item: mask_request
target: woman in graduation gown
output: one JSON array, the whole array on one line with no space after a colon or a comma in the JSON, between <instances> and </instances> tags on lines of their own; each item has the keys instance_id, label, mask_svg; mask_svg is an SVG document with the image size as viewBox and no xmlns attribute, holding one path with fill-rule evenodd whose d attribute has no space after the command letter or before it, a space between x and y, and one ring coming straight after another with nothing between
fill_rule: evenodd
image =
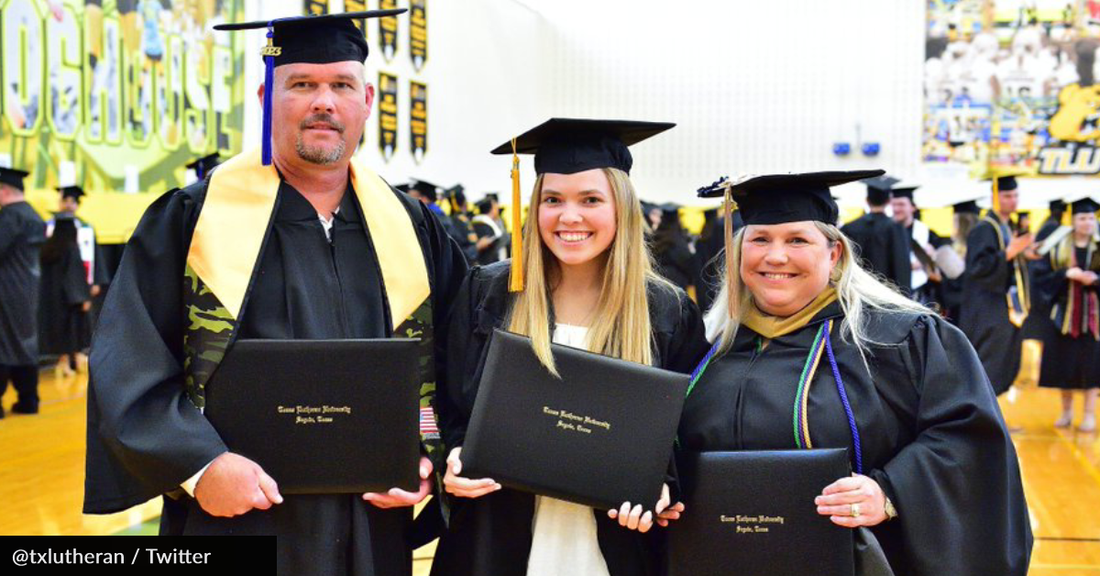
<instances>
[{"instance_id":1,"label":"woman in graduation gown","mask_svg":"<svg viewBox=\"0 0 1100 576\"><path fill-rule=\"evenodd\" d=\"M810 506L839 526L862 529L856 541L881 543L879 555L857 554L857 572L914 576L1025 576L1033 543L1016 454L981 363L961 331L877 281L853 260L850 241L836 229L838 211L827 187L881 173L865 171L763 176L735 184L725 192L738 202L747 227L732 239L723 289L707 316L709 333L714 343L686 400L678 439L685 452L848 447L855 473L826 486Z\"/></svg>"},{"instance_id":2,"label":"woman in graduation gown","mask_svg":"<svg viewBox=\"0 0 1100 576\"><path fill-rule=\"evenodd\" d=\"M1096 406L1100 385L1100 300L1098 297L1100 265L1099 245L1097 239L1097 203L1087 198L1071 203L1073 231L1043 258L1035 262L1035 280L1044 301L1051 305L1050 314L1039 320L1052 323L1053 334L1044 340L1039 386L1061 388L1063 411L1055 426L1065 428L1072 425L1073 390L1085 390L1084 413L1078 430L1089 433L1096 430Z\"/></svg>"},{"instance_id":3,"label":"woman in graduation gown","mask_svg":"<svg viewBox=\"0 0 1100 576\"><path fill-rule=\"evenodd\" d=\"M60 355L57 373L69 375L75 374L75 356L90 344L90 327L88 319L92 296L77 240L77 223L73 217L59 214L55 221L52 234L43 246L41 254L42 280L40 287L39 330L40 353Z\"/></svg>"},{"instance_id":4,"label":"woman in graduation gown","mask_svg":"<svg viewBox=\"0 0 1100 576\"><path fill-rule=\"evenodd\" d=\"M680 505L670 507L667 488L660 503L630 503L615 511L600 511L555 499L502 488L491 479L470 479L461 476L461 448L474 405L490 334L495 327L530 336L537 356L552 371L551 341L681 372L689 372L707 349L701 314L686 294L655 274L643 237L642 211L628 175L632 162L627 146L669 128L670 124L553 119L515 140L518 153L535 153L536 181L522 247L522 264L517 262L510 278L510 260L474 269L465 280L451 314L446 387L437 398L444 441L451 451L444 485L453 497L449 529L441 538L433 564L433 574L490 576L571 574L625 576L655 575L659 565L660 535L648 528L678 517ZM512 143L493 152L512 153Z\"/></svg>"}]
</instances>

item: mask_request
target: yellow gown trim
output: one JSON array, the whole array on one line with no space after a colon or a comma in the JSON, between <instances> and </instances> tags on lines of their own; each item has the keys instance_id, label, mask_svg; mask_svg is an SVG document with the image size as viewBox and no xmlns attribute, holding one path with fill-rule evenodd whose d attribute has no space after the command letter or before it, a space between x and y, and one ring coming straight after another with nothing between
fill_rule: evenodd
<instances>
[{"instance_id":1,"label":"yellow gown trim","mask_svg":"<svg viewBox=\"0 0 1100 576\"><path fill-rule=\"evenodd\" d=\"M219 166L212 174L205 200L196 225L187 259L188 264L234 318L238 319L274 211L280 180L275 166L262 166L259 148L238 155ZM351 180L374 245L390 307L392 330L413 313L430 295L427 268L414 225L405 208L389 186L358 159L351 160Z\"/></svg>"}]
</instances>

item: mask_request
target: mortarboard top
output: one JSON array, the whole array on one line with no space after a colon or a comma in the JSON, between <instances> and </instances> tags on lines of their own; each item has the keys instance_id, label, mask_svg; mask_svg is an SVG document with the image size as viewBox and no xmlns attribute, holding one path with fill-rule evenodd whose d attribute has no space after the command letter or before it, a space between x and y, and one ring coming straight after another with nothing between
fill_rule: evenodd
<instances>
[{"instance_id":1,"label":"mortarboard top","mask_svg":"<svg viewBox=\"0 0 1100 576\"><path fill-rule=\"evenodd\" d=\"M414 190L428 199L433 202L438 200L439 192L440 187L435 184L422 180L418 180L414 179L409 185L410 192Z\"/></svg>"},{"instance_id":2,"label":"mortarboard top","mask_svg":"<svg viewBox=\"0 0 1100 576\"><path fill-rule=\"evenodd\" d=\"M857 171L836 171L793 174L778 174L746 177L728 185L729 193L737 204L746 225L767 225L803 221L818 221L833 225L837 223L839 212L838 206L831 196L829 187L883 175L883 170L861 170ZM699 197L717 197L723 194L726 186L712 186L699 191Z\"/></svg>"},{"instance_id":3,"label":"mortarboard top","mask_svg":"<svg viewBox=\"0 0 1100 576\"><path fill-rule=\"evenodd\" d=\"M397 190L404 193L409 193L410 189L410 183L403 183L392 186Z\"/></svg>"},{"instance_id":4,"label":"mortarboard top","mask_svg":"<svg viewBox=\"0 0 1100 576\"><path fill-rule=\"evenodd\" d=\"M261 51L265 64L265 84L263 110L263 165L271 165L271 99L274 68L286 64L300 63L323 64L347 61L364 62L369 52L369 48L362 32L355 26L354 21L363 19L394 16L407 12L405 8L366 11L321 15L298 16L251 22L219 24L213 28L220 31L236 31L267 28L268 45Z\"/></svg>"},{"instance_id":5,"label":"mortarboard top","mask_svg":"<svg viewBox=\"0 0 1100 576\"><path fill-rule=\"evenodd\" d=\"M976 201L977 200L968 200L959 202L952 205L953 213L958 214L963 213L976 214L974 215L980 214L981 210Z\"/></svg>"},{"instance_id":6,"label":"mortarboard top","mask_svg":"<svg viewBox=\"0 0 1100 576\"><path fill-rule=\"evenodd\" d=\"M1071 209L1073 214L1090 213L1096 213L1100 208L1100 204L1099 204L1091 198L1083 198L1076 201L1071 204Z\"/></svg>"},{"instance_id":7,"label":"mortarboard top","mask_svg":"<svg viewBox=\"0 0 1100 576\"><path fill-rule=\"evenodd\" d=\"M908 198L912 203L914 200L914 191L920 187L919 185L902 183L903 184L897 186L892 189L892 196L898 198Z\"/></svg>"},{"instance_id":8,"label":"mortarboard top","mask_svg":"<svg viewBox=\"0 0 1100 576\"><path fill-rule=\"evenodd\" d=\"M185 167L195 171L196 176L199 180L203 180L212 169L221 163L219 152L215 152L197 159L185 165Z\"/></svg>"},{"instance_id":9,"label":"mortarboard top","mask_svg":"<svg viewBox=\"0 0 1100 576\"><path fill-rule=\"evenodd\" d=\"M29 174L29 172L11 168L0 168L0 184L4 184L16 188L22 192L24 189L24 180Z\"/></svg>"},{"instance_id":10,"label":"mortarboard top","mask_svg":"<svg viewBox=\"0 0 1100 576\"><path fill-rule=\"evenodd\" d=\"M1067 205L1065 201L1061 199L1056 199L1050 201L1048 205L1050 212L1061 212L1065 210Z\"/></svg>"},{"instance_id":11,"label":"mortarboard top","mask_svg":"<svg viewBox=\"0 0 1100 576\"><path fill-rule=\"evenodd\" d=\"M867 187L867 199L872 205L880 206L884 204L890 199L893 186L901 180L887 175L877 177L865 179L863 182Z\"/></svg>"},{"instance_id":12,"label":"mortarboard top","mask_svg":"<svg viewBox=\"0 0 1100 576\"><path fill-rule=\"evenodd\" d=\"M994 167L989 170L981 177L981 181L990 181L995 182L995 191L1009 191L1018 189L1016 177L1028 175L1030 172L1024 169L1013 167Z\"/></svg>"},{"instance_id":13,"label":"mortarboard top","mask_svg":"<svg viewBox=\"0 0 1100 576\"><path fill-rule=\"evenodd\" d=\"M484 199L488 199L499 203L499 194L495 192L489 192L484 195Z\"/></svg>"},{"instance_id":14,"label":"mortarboard top","mask_svg":"<svg viewBox=\"0 0 1100 576\"><path fill-rule=\"evenodd\" d=\"M63 198L71 198L79 202L82 196L87 194L78 186L73 185L71 186L64 186L56 188Z\"/></svg>"},{"instance_id":15,"label":"mortarboard top","mask_svg":"<svg viewBox=\"0 0 1100 576\"><path fill-rule=\"evenodd\" d=\"M517 154L535 154L535 170L537 174L553 173L560 174L572 174L598 168L615 168L629 174L633 161L628 147L674 127L674 123L610 120L553 118L515 138L514 149ZM493 155L513 154L513 142L509 141L492 150Z\"/></svg>"}]
</instances>

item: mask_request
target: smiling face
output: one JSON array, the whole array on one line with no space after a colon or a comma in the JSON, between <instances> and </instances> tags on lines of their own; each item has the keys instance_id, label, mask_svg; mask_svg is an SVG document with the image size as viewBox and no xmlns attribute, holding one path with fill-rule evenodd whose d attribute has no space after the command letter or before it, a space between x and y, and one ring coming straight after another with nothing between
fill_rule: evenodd
<instances>
[{"instance_id":1,"label":"smiling face","mask_svg":"<svg viewBox=\"0 0 1100 576\"><path fill-rule=\"evenodd\" d=\"M893 219L904 226L908 226L912 224L914 213L914 206L911 200L906 197L896 197L891 199L890 204L893 215Z\"/></svg>"},{"instance_id":2,"label":"smiling face","mask_svg":"<svg viewBox=\"0 0 1100 576\"><path fill-rule=\"evenodd\" d=\"M353 153L364 130L374 96L374 87L364 81L363 63L352 61L324 64L297 63L276 67L272 97L273 119L272 131L273 149L276 156L285 161L327 165L347 160Z\"/></svg>"},{"instance_id":3,"label":"smiling face","mask_svg":"<svg viewBox=\"0 0 1100 576\"><path fill-rule=\"evenodd\" d=\"M828 285L831 272L839 260L843 247L838 243L832 244L812 221L804 221L770 225L750 225L746 228L741 250L740 275L745 286L752 294L757 307L764 313L775 316L786 317L798 312L816 298Z\"/></svg>"},{"instance_id":4,"label":"smiling face","mask_svg":"<svg viewBox=\"0 0 1100 576\"><path fill-rule=\"evenodd\" d=\"M1097 230L1097 218L1096 213L1086 212L1073 215L1073 227L1075 234L1082 238L1095 235Z\"/></svg>"},{"instance_id":5,"label":"smiling face","mask_svg":"<svg viewBox=\"0 0 1100 576\"><path fill-rule=\"evenodd\" d=\"M616 235L616 209L611 185L603 170L594 169L569 175L544 173L538 208L538 219L539 233L543 243L555 256L563 268L591 264L608 251Z\"/></svg>"}]
</instances>

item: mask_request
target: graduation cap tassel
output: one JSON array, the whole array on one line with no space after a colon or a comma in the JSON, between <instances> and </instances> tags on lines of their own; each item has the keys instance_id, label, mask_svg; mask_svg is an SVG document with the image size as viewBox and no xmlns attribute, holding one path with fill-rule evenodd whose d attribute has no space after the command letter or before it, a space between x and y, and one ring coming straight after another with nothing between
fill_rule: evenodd
<instances>
[{"instance_id":1,"label":"graduation cap tassel","mask_svg":"<svg viewBox=\"0 0 1100 576\"><path fill-rule=\"evenodd\" d=\"M733 318L736 308L736 303L734 295L732 291L728 289L729 284L728 279L729 275L740 273L734 268L733 255L733 243L732 239L733 231L733 212L736 208L736 204L732 199L732 187L729 181L724 183L726 187L724 197L724 211L725 215L724 222L725 265L727 282L727 310L730 318Z\"/></svg>"},{"instance_id":2,"label":"graduation cap tassel","mask_svg":"<svg viewBox=\"0 0 1100 576\"><path fill-rule=\"evenodd\" d=\"M516 150L516 141L514 137L511 142L513 151L513 158L511 174L512 190L511 225L512 255L509 285L509 292L519 292L524 290L523 248L521 226L521 202L519 160Z\"/></svg>"},{"instance_id":3,"label":"graduation cap tassel","mask_svg":"<svg viewBox=\"0 0 1100 576\"><path fill-rule=\"evenodd\" d=\"M996 175L995 174L992 179L992 211L999 219L1000 217L999 183Z\"/></svg>"},{"instance_id":4,"label":"graduation cap tassel","mask_svg":"<svg viewBox=\"0 0 1100 576\"><path fill-rule=\"evenodd\" d=\"M267 166L272 164L272 100L274 67L274 58L281 50L273 45L273 28L269 22L267 34L267 46L263 52L265 64L264 97L262 115L262 165Z\"/></svg>"}]
</instances>

